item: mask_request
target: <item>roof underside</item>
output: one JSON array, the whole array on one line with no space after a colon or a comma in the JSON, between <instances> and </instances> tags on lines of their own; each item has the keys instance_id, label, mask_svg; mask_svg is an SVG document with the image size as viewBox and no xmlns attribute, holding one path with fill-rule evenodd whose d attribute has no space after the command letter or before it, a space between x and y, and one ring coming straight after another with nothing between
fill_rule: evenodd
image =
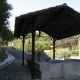
<instances>
[{"instance_id":1,"label":"roof underside","mask_svg":"<svg viewBox=\"0 0 80 80\"><path fill-rule=\"evenodd\" d=\"M80 33L80 13L77 12L73 9L68 6L62 5L58 5L60 6L53 7L46 9L38 11L32 12L27 14L21 15L17 17L16 16L15 25L14 36L17 37L23 36L23 35L25 36L29 33L31 32L33 26L32 26L34 22L35 26L35 32L36 30L41 31L46 33L52 37L58 39L58 40L61 39L76 35Z\"/></svg>"}]
</instances>

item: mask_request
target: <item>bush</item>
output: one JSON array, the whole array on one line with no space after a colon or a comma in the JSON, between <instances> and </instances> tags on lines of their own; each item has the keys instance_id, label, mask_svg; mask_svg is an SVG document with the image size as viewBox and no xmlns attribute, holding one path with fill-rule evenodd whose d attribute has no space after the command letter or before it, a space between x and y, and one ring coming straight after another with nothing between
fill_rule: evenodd
<instances>
[{"instance_id":1,"label":"bush","mask_svg":"<svg viewBox=\"0 0 80 80\"><path fill-rule=\"evenodd\" d=\"M52 49L47 53L49 57L53 58L53 49ZM56 52L60 49L59 48L55 48L55 54L56 56Z\"/></svg>"},{"instance_id":2,"label":"bush","mask_svg":"<svg viewBox=\"0 0 80 80\"><path fill-rule=\"evenodd\" d=\"M72 56L78 56L79 54L79 45L77 44L73 44L72 47L72 52L71 50Z\"/></svg>"},{"instance_id":3,"label":"bush","mask_svg":"<svg viewBox=\"0 0 80 80\"><path fill-rule=\"evenodd\" d=\"M36 52L41 51L45 50L44 49L44 44L39 42L38 40L35 45L35 50Z\"/></svg>"},{"instance_id":4,"label":"bush","mask_svg":"<svg viewBox=\"0 0 80 80\"><path fill-rule=\"evenodd\" d=\"M60 48L58 52L57 50L56 57L60 59L62 58L67 59L71 56L71 51L67 48L62 48L61 50Z\"/></svg>"},{"instance_id":5,"label":"bush","mask_svg":"<svg viewBox=\"0 0 80 80\"><path fill-rule=\"evenodd\" d=\"M6 49L4 48L2 48L0 52L0 62L5 60L8 56L5 52Z\"/></svg>"},{"instance_id":6,"label":"bush","mask_svg":"<svg viewBox=\"0 0 80 80\"><path fill-rule=\"evenodd\" d=\"M47 53L50 58L53 58L53 49L52 49Z\"/></svg>"}]
</instances>

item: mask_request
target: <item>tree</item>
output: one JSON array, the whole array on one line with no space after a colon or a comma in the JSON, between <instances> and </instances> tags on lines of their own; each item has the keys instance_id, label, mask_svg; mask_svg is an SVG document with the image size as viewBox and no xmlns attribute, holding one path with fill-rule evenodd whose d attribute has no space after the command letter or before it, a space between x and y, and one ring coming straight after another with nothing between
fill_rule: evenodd
<instances>
[{"instance_id":1,"label":"tree","mask_svg":"<svg viewBox=\"0 0 80 80\"><path fill-rule=\"evenodd\" d=\"M11 31L7 28L9 28L9 23L8 19L9 19L11 15L10 10L12 10L13 9L11 4L9 4L8 5L7 0L0 0L0 35L3 39L4 42L7 42L13 39L13 35Z\"/></svg>"},{"instance_id":2,"label":"tree","mask_svg":"<svg viewBox=\"0 0 80 80\"><path fill-rule=\"evenodd\" d=\"M11 4L9 4L8 5L7 0L0 0L0 28L4 26L2 25L6 25L6 27L9 23L8 18L10 18L11 15L10 10L12 10L13 9Z\"/></svg>"},{"instance_id":3,"label":"tree","mask_svg":"<svg viewBox=\"0 0 80 80\"><path fill-rule=\"evenodd\" d=\"M75 35L77 36L74 36L60 40L57 40L56 43L57 48L58 47L69 48L71 50L72 50L72 46L73 44L77 44L78 43L78 39L80 36L80 35Z\"/></svg>"},{"instance_id":4,"label":"tree","mask_svg":"<svg viewBox=\"0 0 80 80\"><path fill-rule=\"evenodd\" d=\"M2 31L2 35L1 36L3 40L3 43L7 45L8 45L8 42L12 40L13 40L13 34L8 28L4 27L4 29Z\"/></svg>"}]
</instances>

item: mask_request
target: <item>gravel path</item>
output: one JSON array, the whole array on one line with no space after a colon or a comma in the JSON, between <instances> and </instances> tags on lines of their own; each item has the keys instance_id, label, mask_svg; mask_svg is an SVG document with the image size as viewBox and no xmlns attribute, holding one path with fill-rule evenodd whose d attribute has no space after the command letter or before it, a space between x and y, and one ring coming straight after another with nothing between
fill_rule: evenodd
<instances>
[{"instance_id":1,"label":"gravel path","mask_svg":"<svg viewBox=\"0 0 80 80\"><path fill-rule=\"evenodd\" d=\"M29 68L28 69L27 64L25 60L25 65L23 67L21 64L21 59L15 59L12 63L7 66L3 68L0 68L0 80L30 80L31 78L31 74Z\"/></svg>"}]
</instances>

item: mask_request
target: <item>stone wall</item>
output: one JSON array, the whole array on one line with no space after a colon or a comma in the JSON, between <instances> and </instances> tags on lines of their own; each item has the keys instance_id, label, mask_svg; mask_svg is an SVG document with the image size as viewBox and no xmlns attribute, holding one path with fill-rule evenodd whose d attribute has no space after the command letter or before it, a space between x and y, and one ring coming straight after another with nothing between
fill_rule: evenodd
<instances>
[{"instance_id":1,"label":"stone wall","mask_svg":"<svg viewBox=\"0 0 80 80\"><path fill-rule=\"evenodd\" d=\"M69 80L74 80L72 79L76 80L76 78L80 77L80 64L79 60L77 61L72 60L74 61L71 60L61 61L59 63L59 60L57 61L58 60L51 62L37 62L36 60L35 65L35 73L40 79L41 80L48 80L46 79L51 80L56 80L54 79L58 80L60 79ZM79 78L78 80L80 80Z\"/></svg>"}]
</instances>

